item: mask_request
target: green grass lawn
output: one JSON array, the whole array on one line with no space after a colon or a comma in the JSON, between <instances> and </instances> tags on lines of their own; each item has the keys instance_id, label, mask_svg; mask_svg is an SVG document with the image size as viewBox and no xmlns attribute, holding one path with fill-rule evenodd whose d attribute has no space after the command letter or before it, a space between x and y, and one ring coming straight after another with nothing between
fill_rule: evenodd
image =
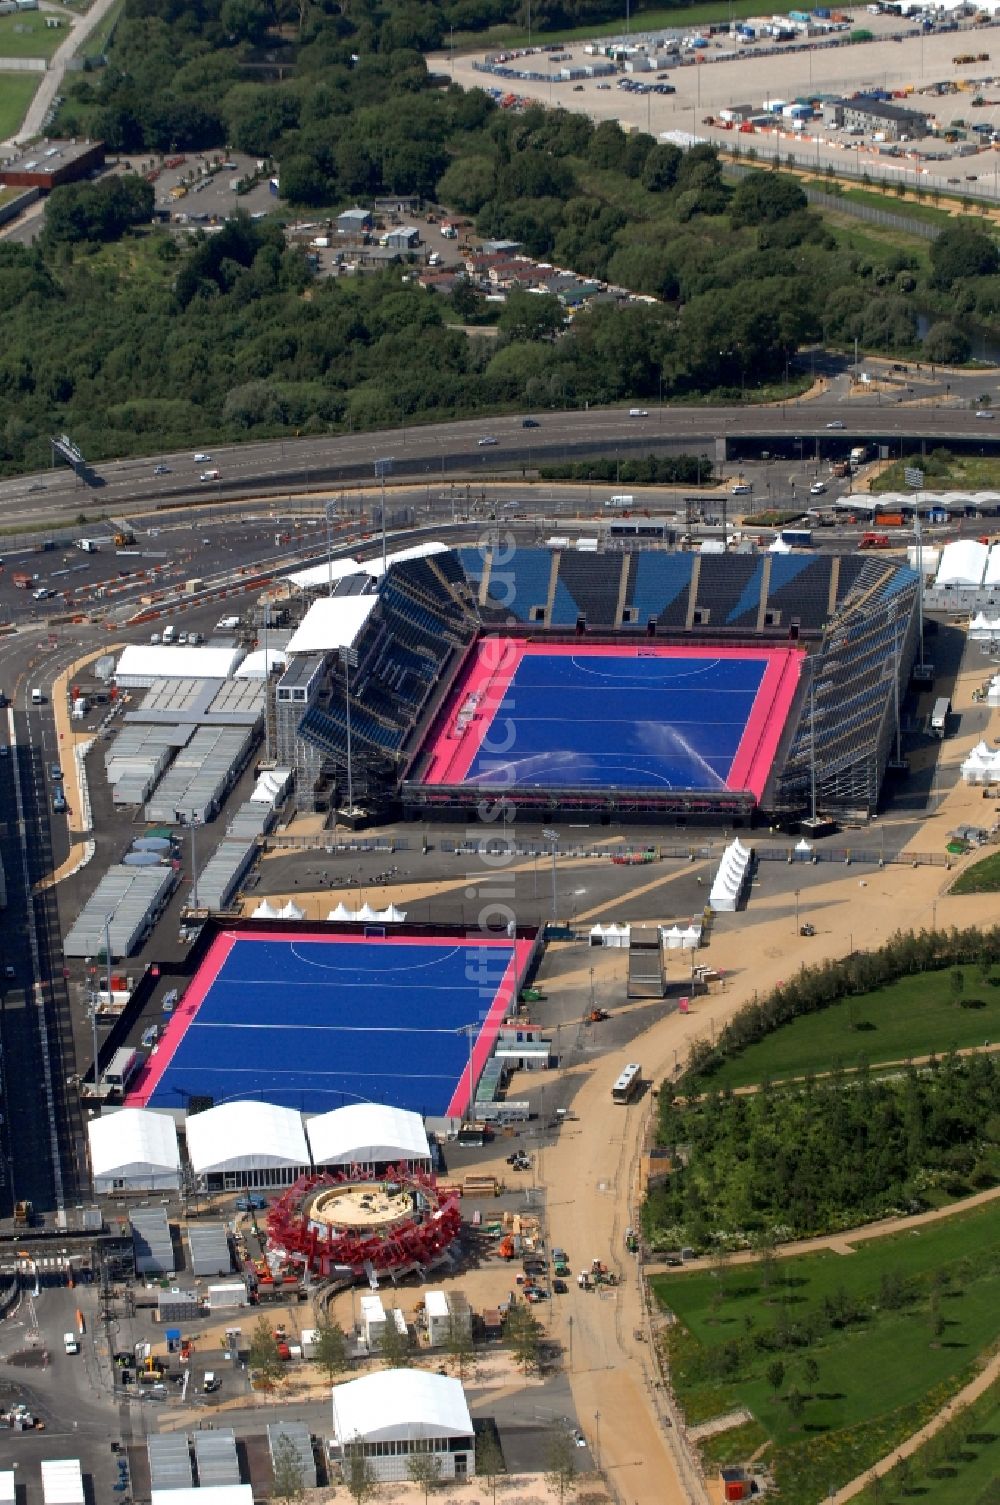
<instances>
[{"instance_id":1,"label":"green grass lawn","mask_svg":"<svg viewBox=\"0 0 1000 1505\"><path fill-rule=\"evenodd\" d=\"M45 14L41 12L23 12L18 14L0 17L0 56L11 57L42 57L49 58L68 34L68 26L65 22L57 28L47 27Z\"/></svg>"},{"instance_id":2,"label":"green grass lawn","mask_svg":"<svg viewBox=\"0 0 1000 1505\"><path fill-rule=\"evenodd\" d=\"M952 886L951 892L957 894L984 893L994 893L1000 890L1000 852L991 855L973 864L960 875ZM1000 477L1000 461L995 462Z\"/></svg>"},{"instance_id":3,"label":"green grass lawn","mask_svg":"<svg viewBox=\"0 0 1000 1505\"><path fill-rule=\"evenodd\" d=\"M994 1204L954 1219L859 1245L849 1257L832 1253L779 1261L775 1280L765 1289L758 1266L732 1266L721 1275L710 1271L652 1279L654 1294L683 1324L671 1334L672 1378L676 1392L692 1423L742 1404L752 1412L756 1425L748 1435L758 1445L760 1427L773 1442L772 1458L783 1499L794 1505L810 1505L869 1466L927 1419L970 1377L977 1356L1000 1336L1000 1209ZM786 1371L777 1394L766 1374L775 1352L756 1350L748 1335L775 1329L786 1318L803 1329L815 1320L818 1330L811 1340L780 1353ZM833 1330L822 1316L824 1299L841 1293L855 1304L861 1320ZM880 1302L881 1283L886 1271L911 1284L912 1300L901 1309L885 1309ZM714 1461L738 1461L745 1439L734 1434L728 1450L719 1438L711 1450ZM933 1280L943 1281L939 1302L945 1325L937 1337L932 1324L931 1294ZM804 1410L797 1417L785 1399L796 1388L805 1398ZM810 1382L805 1367L807 1358L817 1363L818 1377ZM735 1347L740 1357L726 1365Z\"/></svg>"},{"instance_id":4,"label":"green grass lawn","mask_svg":"<svg viewBox=\"0 0 1000 1505\"><path fill-rule=\"evenodd\" d=\"M1000 458L987 456L977 457L964 457L953 455L944 464L929 457L925 462L925 487L929 490L960 489L995 489L1000 487ZM871 490L877 492L893 492L905 489L904 468L914 462L910 455L893 464L872 481ZM955 892L981 891L957 887L968 876L964 873L957 881ZM984 388L990 384L984 380ZM986 863L996 860L990 857Z\"/></svg>"},{"instance_id":5,"label":"green grass lawn","mask_svg":"<svg viewBox=\"0 0 1000 1505\"><path fill-rule=\"evenodd\" d=\"M911 1495L920 1495L932 1500L935 1505L995 1505L1000 1496L1000 1385L994 1384L977 1405L974 1418L969 1421L969 1435L962 1437L957 1448L948 1450L943 1456L933 1442L918 1451L910 1461L912 1483L904 1494L902 1480L893 1469L881 1487L878 1499L869 1485L856 1498L860 1505L895 1505Z\"/></svg>"},{"instance_id":6,"label":"green grass lawn","mask_svg":"<svg viewBox=\"0 0 1000 1505\"><path fill-rule=\"evenodd\" d=\"M983 1044L986 1040L1000 1041L1000 987L984 983L977 967L970 965L961 969L964 978L963 1001L982 1000L983 1008L955 1006L950 969L903 978L875 992L842 1000L817 1013L800 1016L733 1058L699 1084L704 1087L729 1088L832 1070L900 1060Z\"/></svg>"},{"instance_id":7,"label":"green grass lawn","mask_svg":"<svg viewBox=\"0 0 1000 1505\"><path fill-rule=\"evenodd\" d=\"M733 19L739 20L762 14L758 0L707 0L707 2L669 8L632 11L630 31L636 34L667 28L685 28ZM455 32L454 45L470 51L482 51L497 45L510 46L527 46L529 40L527 31L506 23L478 32ZM532 31L531 45L546 45L557 42L584 41L601 36L616 36L625 34L624 7L619 19L558 31ZM779 6L778 10L767 14L785 14L792 6Z\"/></svg>"},{"instance_id":8,"label":"green grass lawn","mask_svg":"<svg viewBox=\"0 0 1000 1505\"><path fill-rule=\"evenodd\" d=\"M923 203L861 188L848 188L836 196L845 200L866 205L911 219L944 226L950 223L952 216L945 210Z\"/></svg>"},{"instance_id":9,"label":"green grass lawn","mask_svg":"<svg viewBox=\"0 0 1000 1505\"><path fill-rule=\"evenodd\" d=\"M22 122L42 76L41 74L0 73L0 139L5 139L15 134Z\"/></svg>"}]
</instances>

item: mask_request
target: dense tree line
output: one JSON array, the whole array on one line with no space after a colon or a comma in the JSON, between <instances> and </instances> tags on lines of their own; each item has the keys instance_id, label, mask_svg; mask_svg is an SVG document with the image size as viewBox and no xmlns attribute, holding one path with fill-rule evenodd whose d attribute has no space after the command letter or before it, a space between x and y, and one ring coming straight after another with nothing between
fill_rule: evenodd
<instances>
[{"instance_id":1,"label":"dense tree line","mask_svg":"<svg viewBox=\"0 0 1000 1505\"><path fill-rule=\"evenodd\" d=\"M626 484L655 484L712 485L715 473L710 461L692 455L658 456L652 454L644 458L618 460L607 457L598 457L590 460L540 466L539 471L540 478L547 480L567 479L572 480L611 482Z\"/></svg>"},{"instance_id":2,"label":"dense tree line","mask_svg":"<svg viewBox=\"0 0 1000 1505\"><path fill-rule=\"evenodd\" d=\"M651 1192L644 1210L645 1232L655 1246L706 1246L712 1238L738 1240L780 1228L783 1237L800 1237L866 1222L894 1211L919 1209L926 1191L935 1186L954 1196L994 1185L1000 1160L1000 1064L988 1056L948 1057L920 1070L910 1068L898 1078L874 1079L864 1070L847 1081L839 1077L776 1090L765 1085L751 1096L715 1092L694 1101L675 1099L666 1087L661 1091L660 1130L666 1144L678 1147L678 1163L665 1182Z\"/></svg>"}]
</instances>

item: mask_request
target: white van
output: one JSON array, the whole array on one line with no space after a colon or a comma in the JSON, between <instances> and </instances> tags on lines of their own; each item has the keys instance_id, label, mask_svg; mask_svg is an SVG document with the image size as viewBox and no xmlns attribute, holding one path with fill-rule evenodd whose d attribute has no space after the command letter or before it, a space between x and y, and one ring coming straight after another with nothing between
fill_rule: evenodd
<instances>
[{"instance_id":1,"label":"white van","mask_svg":"<svg viewBox=\"0 0 1000 1505\"><path fill-rule=\"evenodd\" d=\"M614 494L608 500L605 505L609 508L618 509L631 509L634 505L634 495L630 494Z\"/></svg>"},{"instance_id":2,"label":"white van","mask_svg":"<svg viewBox=\"0 0 1000 1505\"><path fill-rule=\"evenodd\" d=\"M76 1335L72 1332L68 1332L63 1335L64 1349L67 1355L76 1355L79 1351L79 1344Z\"/></svg>"},{"instance_id":3,"label":"white van","mask_svg":"<svg viewBox=\"0 0 1000 1505\"><path fill-rule=\"evenodd\" d=\"M750 495L753 491L752 483L742 481L734 484L730 489L730 494L735 496L740 495Z\"/></svg>"},{"instance_id":4,"label":"white van","mask_svg":"<svg viewBox=\"0 0 1000 1505\"><path fill-rule=\"evenodd\" d=\"M44 696L42 690L36 687L31 689L31 694L30 696L32 705L40 705L44 703Z\"/></svg>"},{"instance_id":5,"label":"white van","mask_svg":"<svg viewBox=\"0 0 1000 1505\"><path fill-rule=\"evenodd\" d=\"M163 644L169 644L173 642L177 635L177 630L173 625L169 625L163 629L162 638Z\"/></svg>"}]
</instances>

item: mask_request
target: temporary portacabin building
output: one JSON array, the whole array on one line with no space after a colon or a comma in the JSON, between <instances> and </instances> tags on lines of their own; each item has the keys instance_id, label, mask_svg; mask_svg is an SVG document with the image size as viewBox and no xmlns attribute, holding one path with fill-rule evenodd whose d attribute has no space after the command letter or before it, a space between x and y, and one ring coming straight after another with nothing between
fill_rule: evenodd
<instances>
[{"instance_id":1,"label":"temporary portacabin building","mask_svg":"<svg viewBox=\"0 0 1000 1505\"><path fill-rule=\"evenodd\" d=\"M151 1505L254 1505L252 1485L236 1483L227 1485L213 1485L203 1484L199 1487L189 1488L153 1489L151 1493Z\"/></svg>"},{"instance_id":2,"label":"temporary portacabin building","mask_svg":"<svg viewBox=\"0 0 1000 1505\"><path fill-rule=\"evenodd\" d=\"M231 1487L240 1485L240 1470L234 1431L230 1428L215 1428L206 1431L200 1430L194 1433L194 1446L198 1475L201 1489L216 1487Z\"/></svg>"},{"instance_id":3,"label":"temporary portacabin building","mask_svg":"<svg viewBox=\"0 0 1000 1505\"><path fill-rule=\"evenodd\" d=\"M243 1101L222 1104L187 1118L185 1124L188 1158L199 1184L208 1190L235 1189L239 1187L268 1187L290 1184L310 1167L310 1154L300 1113L293 1109L255 1101Z\"/></svg>"},{"instance_id":4,"label":"temporary portacabin building","mask_svg":"<svg viewBox=\"0 0 1000 1505\"><path fill-rule=\"evenodd\" d=\"M181 1174L176 1125L170 1116L143 1109L125 1108L89 1120L87 1127L93 1188L96 1195L107 1195L117 1191L136 1192L177 1190L180 1185Z\"/></svg>"},{"instance_id":5,"label":"temporary portacabin building","mask_svg":"<svg viewBox=\"0 0 1000 1505\"><path fill-rule=\"evenodd\" d=\"M173 1491L193 1488L193 1470L187 1435L181 1432L147 1436L147 1453L150 1476L151 1490L154 1496L158 1490Z\"/></svg>"},{"instance_id":6,"label":"temporary portacabin building","mask_svg":"<svg viewBox=\"0 0 1000 1505\"><path fill-rule=\"evenodd\" d=\"M414 1453L430 1453L439 1461L441 1479L471 1477L475 1472L475 1441L473 1425L460 1379L409 1369L377 1372L333 1387L330 1460L346 1470L352 1455L362 1455L380 1482L398 1482L408 1479L408 1462Z\"/></svg>"},{"instance_id":7,"label":"temporary portacabin building","mask_svg":"<svg viewBox=\"0 0 1000 1505\"><path fill-rule=\"evenodd\" d=\"M749 874L752 853L736 838L726 849L717 872L709 898L710 907L717 912L734 912L740 903Z\"/></svg>"},{"instance_id":8,"label":"temporary portacabin building","mask_svg":"<svg viewBox=\"0 0 1000 1505\"><path fill-rule=\"evenodd\" d=\"M356 1165L376 1167L403 1164L419 1169L430 1169L431 1153L424 1124L419 1114L398 1108L370 1103L350 1104L309 1119L305 1126L315 1168Z\"/></svg>"},{"instance_id":9,"label":"temporary portacabin building","mask_svg":"<svg viewBox=\"0 0 1000 1505\"><path fill-rule=\"evenodd\" d=\"M190 1258L189 1267L192 1275L198 1278L232 1274L232 1255L225 1225L221 1222L191 1223L187 1230L187 1240Z\"/></svg>"},{"instance_id":10,"label":"temporary portacabin building","mask_svg":"<svg viewBox=\"0 0 1000 1505\"><path fill-rule=\"evenodd\" d=\"M274 1472L282 1451L290 1448L299 1470L302 1486L307 1490L317 1488L317 1470L311 1435L308 1428L304 1423L292 1421L270 1423L266 1429L269 1451Z\"/></svg>"},{"instance_id":11,"label":"temporary portacabin building","mask_svg":"<svg viewBox=\"0 0 1000 1505\"><path fill-rule=\"evenodd\" d=\"M112 960L129 956L136 949L159 915L175 885L176 876L170 867L137 868L116 864L110 867L100 881L97 888L66 935L63 944L64 955L76 958L95 957L104 953L106 934Z\"/></svg>"},{"instance_id":12,"label":"temporary portacabin building","mask_svg":"<svg viewBox=\"0 0 1000 1505\"><path fill-rule=\"evenodd\" d=\"M131 1225L136 1272L140 1275L169 1275L174 1273L175 1261L167 1211L163 1206L150 1207L139 1207L129 1210L129 1220Z\"/></svg>"}]
</instances>

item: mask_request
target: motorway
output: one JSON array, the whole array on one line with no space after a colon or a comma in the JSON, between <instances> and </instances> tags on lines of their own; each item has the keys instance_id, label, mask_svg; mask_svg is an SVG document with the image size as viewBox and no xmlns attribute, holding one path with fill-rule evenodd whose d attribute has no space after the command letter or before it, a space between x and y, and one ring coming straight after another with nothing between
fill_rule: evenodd
<instances>
[{"instance_id":1,"label":"motorway","mask_svg":"<svg viewBox=\"0 0 1000 1505\"><path fill-rule=\"evenodd\" d=\"M894 450L901 440L956 445L991 452L1000 447L1000 418L990 423L975 416L980 397L997 392L995 373L921 373L911 384L861 397L850 394L843 369L823 395L764 406L688 407L650 405L641 418L622 408L544 413L535 428L523 429L521 414L365 433L211 447L209 460L194 463L193 451L95 465L98 486L88 487L66 468L0 482L0 515L8 531L73 521L81 513L114 515L193 501L221 501L262 494L281 495L358 482L375 484L377 460L391 460L390 479L466 479L477 485L501 472L529 472L542 463L594 455L623 457L673 449L706 454L713 462L760 454L762 448L793 456L801 439L825 458L845 455L855 441L882 443ZM206 470L219 470L219 480L199 482ZM479 446L483 437L496 438L496 445ZM153 475L155 466L168 466L167 474Z\"/></svg>"}]
</instances>

